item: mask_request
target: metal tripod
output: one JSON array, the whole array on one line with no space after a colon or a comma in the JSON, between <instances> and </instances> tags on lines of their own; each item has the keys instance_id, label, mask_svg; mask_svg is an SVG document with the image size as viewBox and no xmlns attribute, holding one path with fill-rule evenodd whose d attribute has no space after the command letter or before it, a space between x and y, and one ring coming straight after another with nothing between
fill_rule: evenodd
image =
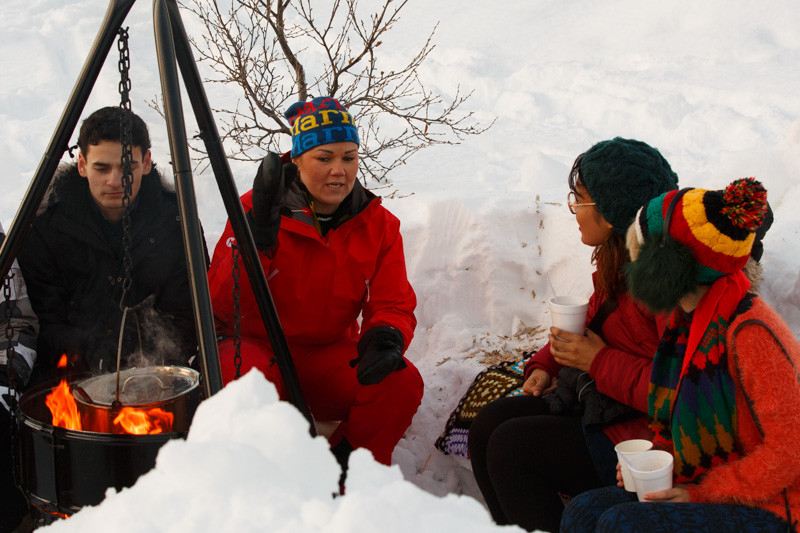
<instances>
[{"instance_id":1,"label":"metal tripod","mask_svg":"<svg viewBox=\"0 0 800 533\"><path fill-rule=\"evenodd\" d=\"M210 162L248 276L286 388L289 400L308 420L312 437L317 435L312 416L305 401L256 248L205 92L175 0L153 0L153 14L156 48L171 155L182 226L206 398L223 388L206 268L203 239L197 209L178 75L180 71ZM64 153L115 38L135 0L110 0L104 20L51 140L16 215L0 248L0 274L5 275L9 270Z\"/></svg>"}]
</instances>

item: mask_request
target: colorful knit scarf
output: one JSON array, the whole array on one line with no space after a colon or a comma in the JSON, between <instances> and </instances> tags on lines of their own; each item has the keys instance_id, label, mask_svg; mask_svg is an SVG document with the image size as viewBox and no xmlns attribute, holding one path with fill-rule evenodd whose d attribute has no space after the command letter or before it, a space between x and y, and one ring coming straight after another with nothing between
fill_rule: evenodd
<instances>
[{"instance_id":1,"label":"colorful knit scarf","mask_svg":"<svg viewBox=\"0 0 800 533\"><path fill-rule=\"evenodd\" d=\"M731 317L749 287L749 282L740 271L717 279L692 313L686 313L678 307L671 314L653 361L648 398L648 409L656 448L673 451L675 479L678 483L691 482L715 466L739 458L739 449L736 437L736 411L734 383L728 369L725 335Z\"/></svg>"}]
</instances>

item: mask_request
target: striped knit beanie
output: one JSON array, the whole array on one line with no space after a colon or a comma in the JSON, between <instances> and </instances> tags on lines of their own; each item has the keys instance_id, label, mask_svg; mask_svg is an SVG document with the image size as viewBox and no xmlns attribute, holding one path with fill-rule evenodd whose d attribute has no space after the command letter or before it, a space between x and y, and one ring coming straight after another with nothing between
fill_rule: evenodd
<instances>
[{"instance_id":1,"label":"striped knit beanie","mask_svg":"<svg viewBox=\"0 0 800 533\"><path fill-rule=\"evenodd\" d=\"M767 192L761 183L753 178L737 179L723 190L686 189L668 192L649 201L637 214L628 234L629 249L633 239L639 248L634 261L626 266L626 278L630 289L634 295L655 310L671 310L681 297L693 291L698 284L711 284L722 276L733 273L743 268L749 258L758 230L767 215Z\"/></svg>"},{"instance_id":2,"label":"striped knit beanie","mask_svg":"<svg viewBox=\"0 0 800 533\"><path fill-rule=\"evenodd\" d=\"M359 146L358 131L354 123L352 116L339 101L331 97L318 97L308 102L298 102L289 107L284 114L291 126L292 138L292 144L291 157L296 157L317 146L339 142L353 142Z\"/></svg>"}]
</instances>

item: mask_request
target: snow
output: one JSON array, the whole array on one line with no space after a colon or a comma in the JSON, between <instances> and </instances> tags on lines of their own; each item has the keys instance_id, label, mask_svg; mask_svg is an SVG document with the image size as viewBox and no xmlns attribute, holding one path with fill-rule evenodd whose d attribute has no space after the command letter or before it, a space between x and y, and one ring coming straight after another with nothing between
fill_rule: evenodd
<instances>
[{"instance_id":1,"label":"snow","mask_svg":"<svg viewBox=\"0 0 800 533\"><path fill-rule=\"evenodd\" d=\"M618 136L641 139L660 149L686 186L721 188L737 177L756 176L767 186L776 221L765 239L763 296L800 335L800 238L800 166L800 4L794 0L675 2L510 0L497 3L411 0L393 34L387 34L381 52L399 62L419 48L437 20L436 48L420 73L429 87L447 95L474 90L468 105L485 124L497 119L489 132L456 145L423 150L391 176L392 185L377 192L397 191L384 204L402 220L409 276L419 298L417 334L406 355L418 366L427 384L422 405L394 454L392 468L375 463L367 451L353 454L346 496L333 499L339 469L322 438L310 439L305 421L290 405L276 401L274 390L258 373L249 374L202 404L187 439L164 445L155 468L131 487L50 527L57 532L105 528L116 531L438 531L447 528L464 531L496 530L481 501L466 460L443 455L432 446L450 412L474 377L496 353L516 354L544 343L550 280L559 293L590 294L590 249L581 244L574 218L565 207L567 173L575 157L598 141ZM0 40L3 74L0 85L0 163L6 172L0 183L0 221L8 229L47 146L104 15L107 4L101 0L5 0L0 7L4 28ZM168 146L164 121L146 104L160 92L152 34L151 3L139 1L125 21L130 26L134 109L150 124L154 159L168 171ZM198 204L209 245L213 248L226 216L212 175L194 175ZM116 53L114 48L85 110L118 103ZM256 165L231 162L240 192L249 189ZM212 106L234 101L234 89L206 86Z\"/></svg>"}]
</instances>

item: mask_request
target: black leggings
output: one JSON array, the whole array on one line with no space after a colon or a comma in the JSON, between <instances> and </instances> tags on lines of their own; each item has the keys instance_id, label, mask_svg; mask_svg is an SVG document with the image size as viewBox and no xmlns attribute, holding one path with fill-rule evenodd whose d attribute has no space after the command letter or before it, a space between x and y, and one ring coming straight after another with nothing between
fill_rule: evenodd
<instances>
[{"instance_id":1,"label":"black leggings","mask_svg":"<svg viewBox=\"0 0 800 533\"><path fill-rule=\"evenodd\" d=\"M528 530L558 531L563 505L560 495L572 496L603 485L596 471L584 437L580 417L551 415L545 401L539 397L525 396L500 398L489 404L480 411L469 431L468 445L474 475L494 520L499 524L517 524Z\"/></svg>"}]
</instances>

